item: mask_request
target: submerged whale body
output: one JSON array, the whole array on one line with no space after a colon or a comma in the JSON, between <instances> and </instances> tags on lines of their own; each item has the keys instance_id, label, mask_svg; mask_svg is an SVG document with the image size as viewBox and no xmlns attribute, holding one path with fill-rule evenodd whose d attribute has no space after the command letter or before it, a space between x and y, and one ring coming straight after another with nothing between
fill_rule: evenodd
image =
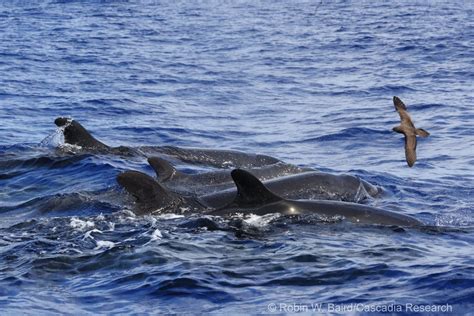
<instances>
[{"instance_id":1,"label":"submerged whale body","mask_svg":"<svg viewBox=\"0 0 474 316\"><path fill-rule=\"evenodd\" d=\"M385 225L408 226L419 226L423 224L412 217L383 210L355 203L324 200L291 200L285 199L273 193L259 180L249 172L239 169L234 169L231 174L237 189L232 200L226 205L219 208L210 209L210 207L198 199L185 197L167 190L151 177L143 173L135 171L126 171L117 176L117 182L136 198L138 207L140 212L153 212L154 210L162 212L171 211L182 208L188 209L192 212L199 212L211 215L225 216L237 213L244 213L262 215L273 213L279 213L283 215L295 215L314 214L329 218L342 217L352 222Z\"/></svg>"},{"instance_id":2,"label":"submerged whale body","mask_svg":"<svg viewBox=\"0 0 474 316\"><path fill-rule=\"evenodd\" d=\"M415 127L410 116L407 111L406 105L402 102L400 98L393 96L393 102L396 110L399 114L401 122L399 126L393 128L393 131L404 134L405 144L405 151L406 161L409 167L412 167L415 163L416 159L417 136L424 137L428 137L430 134L423 129Z\"/></svg>"},{"instance_id":3,"label":"submerged whale body","mask_svg":"<svg viewBox=\"0 0 474 316\"><path fill-rule=\"evenodd\" d=\"M382 190L365 181L350 175L335 175L327 173L314 171L280 177L262 182L268 190L284 198L295 199L307 199L340 201L353 202L360 202L372 197L376 197L380 194ZM199 196L200 202L208 207L217 208L224 206L231 202L237 194L237 190L234 184L234 188Z\"/></svg>"},{"instance_id":4,"label":"submerged whale body","mask_svg":"<svg viewBox=\"0 0 474 316\"><path fill-rule=\"evenodd\" d=\"M251 173L241 169L234 169L230 175L236 187L234 191L216 193L207 196L185 195L169 190L146 174L135 171L127 171L117 175L117 182L137 200L136 208L140 213L159 212L198 212L211 215L225 216L237 213L242 213L262 215L272 213L277 213L290 216L295 215L315 214L324 218L342 218L355 223L404 226L422 226L421 222L412 217L356 203L326 200L295 200L286 198L301 191L306 199L310 193L311 188L326 187L336 192L337 189L359 193L360 189L375 195L379 191L367 182L351 176L338 176L316 172L309 172L268 181L266 185ZM186 162L205 164L221 167L235 166L258 167L280 164L273 170L255 170L262 173L283 172L277 168L289 168L279 160L270 156L247 154L242 152L226 150L210 150L167 146L145 147L111 147L96 139L77 121L64 118L57 118L54 123L63 129L66 144L75 145L86 151L124 155L139 155L149 157L153 154L159 154ZM171 184L180 178L186 183L195 180L198 186L212 186L213 182L228 183L228 173L211 173L194 177L181 174L160 158L148 160L163 182ZM399 129L404 131L407 140L407 132L421 132L415 129L408 115L401 108L399 112L403 122ZM290 170L295 173L301 170Z\"/></svg>"},{"instance_id":5,"label":"submerged whale body","mask_svg":"<svg viewBox=\"0 0 474 316\"><path fill-rule=\"evenodd\" d=\"M129 156L145 156L147 157L159 154L177 159L181 161L196 164L203 164L220 168L237 167L256 167L269 165L282 162L276 158L270 156L258 154L251 154L238 151L228 150L215 150L192 148L184 148L172 146L143 146L135 148L123 146L113 147L107 145L93 137L79 122L68 118L60 117L55 120L55 124L59 127L62 128L66 144L80 146L81 150L109 154L113 154Z\"/></svg>"},{"instance_id":6,"label":"submerged whale body","mask_svg":"<svg viewBox=\"0 0 474 316\"><path fill-rule=\"evenodd\" d=\"M320 199L337 200L353 202L359 202L371 197L380 195L381 189L357 177L350 175L336 175L315 171L302 171L307 170L295 166L283 164L276 164L247 170L260 180L271 191L283 197L293 199ZM165 189L190 197L194 197L204 206L210 208L218 208L228 204L233 200L237 192L233 178L230 171L222 170L197 174L187 174L179 171L169 162L159 157L151 157L148 161L157 174L159 184Z\"/></svg>"},{"instance_id":7,"label":"submerged whale body","mask_svg":"<svg viewBox=\"0 0 474 316\"><path fill-rule=\"evenodd\" d=\"M326 218L341 217L355 223L386 225L391 225L407 227L422 226L421 222L412 217L364 205L353 203L335 201L315 200L288 200L276 195L268 190L263 183L251 174L244 170L236 169L231 174L237 187L237 194L234 200L229 204L219 209L209 212L209 214L222 216L237 213L250 213L258 215L263 215L273 213L278 213L284 215L294 215L315 214Z\"/></svg>"},{"instance_id":8,"label":"submerged whale body","mask_svg":"<svg viewBox=\"0 0 474 316\"><path fill-rule=\"evenodd\" d=\"M325 199L358 202L367 198L378 196L382 190L363 180L351 175L336 175L318 171L308 168L302 168L287 164L281 163L246 170L262 181L269 190L285 198L298 199ZM172 191L185 194L193 194L199 197L202 204L212 208L220 207L229 203L235 197L236 189L230 170L221 170L196 174L187 174L179 171L167 160L157 157L152 157L147 160L157 174L158 182Z\"/></svg>"},{"instance_id":9,"label":"submerged whale body","mask_svg":"<svg viewBox=\"0 0 474 316\"><path fill-rule=\"evenodd\" d=\"M193 194L197 196L201 195L210 194L235 187L231 175L230 170L218 170L194 174L189 174L181 172L174 167L169 161L160 157L149 157L148 162L155 172L158 180L161 184L174 191L186 194ZM274 164L246 169L263 181L280 177L314 171L314 169L308 168L303 168L293 165L280 162Z\"/></svg>"}]
</instances>

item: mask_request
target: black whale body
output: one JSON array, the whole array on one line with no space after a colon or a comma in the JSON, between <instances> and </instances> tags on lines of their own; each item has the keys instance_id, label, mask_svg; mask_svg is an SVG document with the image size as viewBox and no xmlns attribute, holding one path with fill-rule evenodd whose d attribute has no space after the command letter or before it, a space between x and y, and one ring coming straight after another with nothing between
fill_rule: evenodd
<instances>
[{"instance_id":1,"label":"black whale body","mask_svg":"<svg viewBox=\"0 0 474 316\"><path fill-rule=\"evenodd\" d=\"M417 227L424 224L412 217L373 207L356 203L321 200L289 200L278 196L271 192L256 177L244 170L236 169L232 171L232 175L237 187L237 194L233 202L219 209L207 213L213 215L225 216L235 213L250 213L258 215L263 215L273 213L278 213L284 215L292 216L296 215L315 214L324 218L328 218L341 217L353 223L383 225L407 227Z\"/></svg>"},{"instance_id":2,"label":"black whale body","mask_svg":"<svg viewBox=\"0 0 474 316\"><path fill-rule=\"evenodd\" d=\"M181 161L196 164L203 164L220 168L239 167L256 167L270 165L281 162L276 158L267 155L253 154L230 150L216 150L192 148L183 148L172 146L143 146L135 148L123 146L115 147L111 147L96 139L78 122L68 118L60 117L55 120L55 124L59 127L63 129L65 143L72 145L79 146L82 151L109 154L113 154L127 156L145 156L162 155L171 157Z\"/></svg>"},{"instance_id":3,"label":"black whale body","mask_svg":"<svg viewBox=\"0 0 474 316\"><path fill-rule=\"evenodd\" d=\"M224 206L213 209L194 198L185 197L165 189L152 178L138 172L128 171L117 176L117 181L130 193L136 198L140 209L144 212L159 209L177 210L177 208L203 212L212 215L226 216L238 212L262 215L272 213L287 215L315 214L325 217L341 217L353 222L386 225L409 226L419 226L423 224L411 217L355 203L321 200L289 200L274 194L261 182L249 172L239 169L234 169L231 174L237 189L234 199ZM278 159L269 156L248 154L236 151L183 148L168 146L144 147L133 148L127 147L111 147L97 140L80 124L76 121L64 118L57 118L54 123L63 129L66 144L79 146L86 151L115 154L127 156L132 155L138 155L149 156L154 153L172 157L185 162L209 165L222 168L231 166L246 167L258 167L280 163Z\"/></svg>"},{"instance_id":4,"label":"black whale body","mask_svg":"<svg viewBox=\"0 0 474 316\"><path fill-rule=\"evenodd\" d=\"M266 188L272 192L283 198L294 199L327 200L336 201L355 202L359 203L369 198L378 196L381 190L367 182L351 175L337 175L321 172L306 172L272 179L263 182ZM234 188L199 196L200 202L208 207L215 208L222 207L230 203L237 194L237 190L234 185Z\"/></svg>"},{"instance_id":5,"label":"black whale body","mask_svg":"<svg viewBox=\"0 0 474 316\"><path fill-rule=\"evenodd\" d=\"M239 169L234 169L231 174L237 188L237 191L232 201L226 205L215 209L211 209L197 199L183 196L167 190L151 177L145 174L135 171L126 171L117 176L117 182L136 198L140 213L147 213L155 211L162 212L174 212L178 209L186 209L190 212L199 212L210 215L225 216L237 213L242 213L262 215L273 213L279 213L283 215L297 215L314 214L326 218L341 217L355 223L404 226L422 226L421 222L412 217L356 203L324 200L291 200L285 199L273 193L259 180L249 172Z\"/></svg>"},{"instance_id":6,"label":"black whale body","mask_svg":"<svg viewBox=\"0 0 474 316\"><path fill-rule=\"evenodd\" d=\"M231 176L231 172L227 169L191 174L178 171L169 161L160 157L149 157L148 161L150 165L154 170L157 176L158 182L172 191L184 194L199 196L219 192L228 189L235 188L234 182ZM293 165L280 162L273 164L259 167L245 168L262 181L290 175L299 174L315 170L310 168L303 168Z\"/></svg>"}]
</instances>

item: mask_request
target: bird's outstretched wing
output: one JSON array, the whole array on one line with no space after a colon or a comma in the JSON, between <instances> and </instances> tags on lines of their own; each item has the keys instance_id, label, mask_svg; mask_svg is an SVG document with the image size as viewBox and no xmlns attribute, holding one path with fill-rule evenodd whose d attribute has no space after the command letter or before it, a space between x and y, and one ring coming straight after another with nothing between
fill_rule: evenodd
<instances>
[{"instance_id":1,"label":"bird's outstretched wing","mask_svg":"<svg viewBox=\"0 0 474 316\"><path fill-rule=\"evenodd\" d=\"M401 101L401 99L395 96L393 97L393 101L395 108L399 114L401 121L401 125L405 125L406 124L410 126L413 126L412 120L407 111L406 105Z\"/></svg>"},{"instance_id":2,"label":"bird's outstretched wing","mask_svg":"<svg viewBox=\"0 0 474 316\"><path fill-rule=\"evenodd\" d=\"M417 135L404 133L405 135L405 150L406 160L409 167L413 166L416 160L416 151L417 143L416 136Z\"/></svg>"}]
</instances>

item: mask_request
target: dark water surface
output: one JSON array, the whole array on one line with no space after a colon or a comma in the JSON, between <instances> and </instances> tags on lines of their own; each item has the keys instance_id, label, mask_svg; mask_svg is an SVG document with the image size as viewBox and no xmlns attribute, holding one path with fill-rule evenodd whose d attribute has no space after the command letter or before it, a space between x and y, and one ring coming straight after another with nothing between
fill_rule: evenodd
<instances>
[{"instance_id":1,"label":"dark water surface","mask_svg":"<svg viewBox=\"0 0 474 316\"><path fill-rule=\"evenodd\" d=\"M0 290L1 314L190 313L206 312L255 314L272 312L291 313L284 304L295 308L318 304L363 304L367 306L387 306L391 304L451 304L454 314L470 313L474 308L474 90L474 6L469 2L413 2L367 3L271 2L139 3L99 1L3 2L0 9ZM115 156L85 154L64 156L53 149L61 140L52 121L62 115L78 119L101 140L112 145L169 145L232 149L269 154L291 163L335 173L347 172L385 188L386 194L367 203L416 217L435 228L405 230L338 223L324 223L310 218L298 219L253 216L237 223L213 218L216 229L198 216L137 216L123 207L126 198L114 180L119 171L133 169L152 173L144 158L125 159ZM416 125L431 132L430 138L419 140L417 165L409 169L404 161L403 138L390 130L399 122L391 100L394 94L405 100ZM196 172L198 167L182 166L188 172Z\"/></svg>"}]
</instances>

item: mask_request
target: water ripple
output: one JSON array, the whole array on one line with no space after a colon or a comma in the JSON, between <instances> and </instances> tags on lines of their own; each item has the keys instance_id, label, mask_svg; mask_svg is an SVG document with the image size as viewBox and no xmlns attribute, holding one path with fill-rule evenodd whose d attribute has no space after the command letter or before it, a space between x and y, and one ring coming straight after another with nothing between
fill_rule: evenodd
<instances>
[{"instance_id":1,"label":"water ripple","mask_svg":"<svg viewBox=\"0 0 474 316\"><path fill-rule=\"evenodd\" d=\"M318 302L379 304L402 303L452 303L456 314L469 313L473 308L472 272L473 216L473 109L472 105L474 16L472 3L383 2L378 4L337 2L277 3L169 3L57 0L35 5L24 1L5 2L0 9L1 38L0 59L0 237L0 309L9 315L31 311L48 314L147 314L166 313L267 314L269 304ZM104 155L67 155L55 150L61 138L52 121L62 115L78 119L100 139L111 145L150 146L164 145L232 149L269 154L291 163L335 173L350 173L384 188L383 195L366 203L415 216L430 225L420 230L358 226L312 218L223 219L194 216L137 216L123 207L132 204L114 181L119 172L130 169L152 172L143 157L126 159ZM418 161L414 168L406 168L402 136L390 130L400 121L391 101L395 94L404 100L417 127L426 128L432 136L418 141ZM178 166L188 173L203 171L195 166Z\"/></svg>"}]
</instances>

